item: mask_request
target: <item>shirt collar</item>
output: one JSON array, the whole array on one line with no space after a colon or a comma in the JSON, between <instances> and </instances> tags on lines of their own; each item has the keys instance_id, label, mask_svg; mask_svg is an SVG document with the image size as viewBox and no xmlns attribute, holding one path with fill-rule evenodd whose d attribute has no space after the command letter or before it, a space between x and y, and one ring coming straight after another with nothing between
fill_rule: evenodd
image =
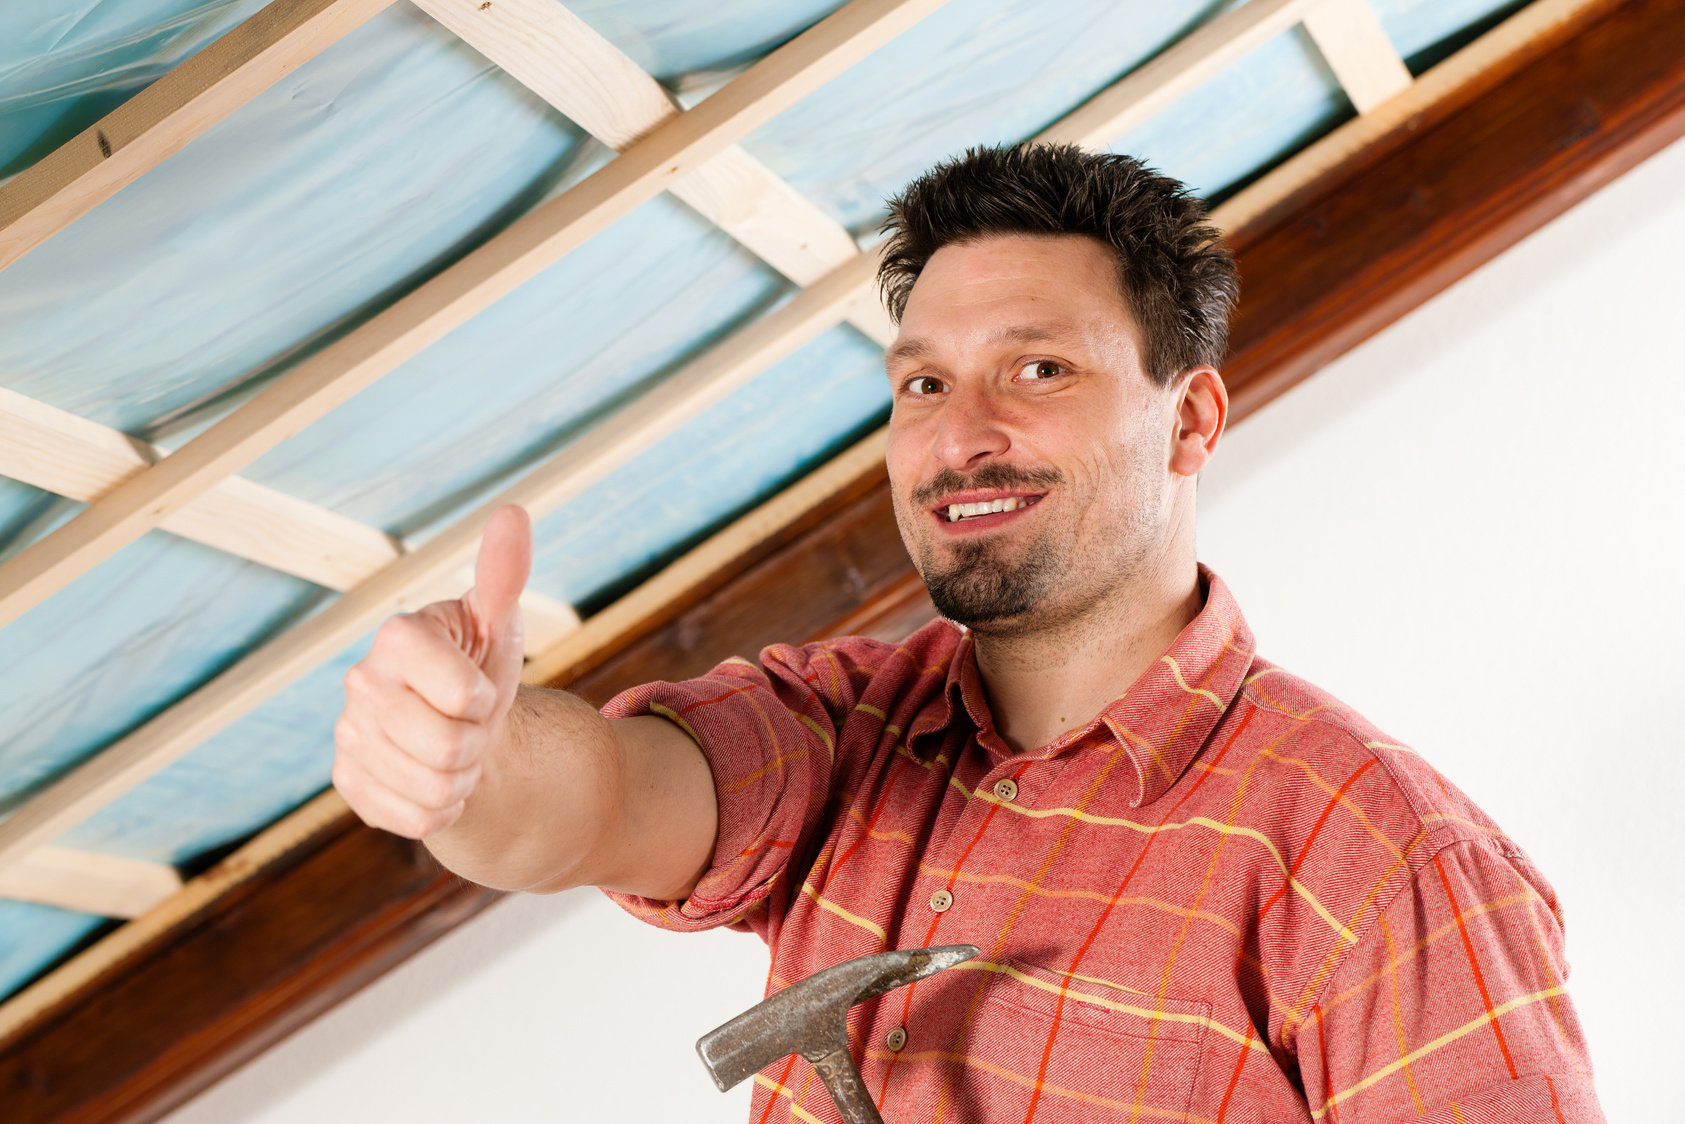
<instances>
[{"instance_id":1,"label":"shirt collar","mask_svg":"<svg viewBox=\"0 0 1685 1124\"><path fill-rule=\"evenodd\" d=\"M1201 564L1198 575L1205 592L1205 605L1165 652L1130 687L1089 722L1028 755L1045 759L1095 744L1127 754L1134 768L1138 791L1130 806L1140 807L1160 798L1191 765L1240 691L1255 654L1255 639L1228 587L1218 576ZM973 636L963 631L948 668L942 706L921 732L947 727L961 707L975 725L984 744L998 742L973 650Z\"/></svg>"}]
</instances>

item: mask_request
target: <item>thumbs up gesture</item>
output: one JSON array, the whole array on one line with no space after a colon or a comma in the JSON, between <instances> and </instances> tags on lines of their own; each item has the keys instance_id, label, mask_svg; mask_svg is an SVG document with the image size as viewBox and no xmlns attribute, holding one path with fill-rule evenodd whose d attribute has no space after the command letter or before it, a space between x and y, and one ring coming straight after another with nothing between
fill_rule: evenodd
<instances>
[{"instance_id":1,"label":"thumbs up gesture","mask_svg":"<svg viewBox=\"0 0 1685 1124\"><path fill-rule=\"evenodd\" d=\"M524 651L519 599L529 575L532 553L531 523L524 509L513 506L498 509L488 522L476 563L474 588L458 600L433 603L413 613L393 617L379 628L369 654L345 675L346 705L335 727L336 755L332 782L366 824L419 840L448 828L462 816L506 723L518 688Z\"/></svg>"}]
</instances>

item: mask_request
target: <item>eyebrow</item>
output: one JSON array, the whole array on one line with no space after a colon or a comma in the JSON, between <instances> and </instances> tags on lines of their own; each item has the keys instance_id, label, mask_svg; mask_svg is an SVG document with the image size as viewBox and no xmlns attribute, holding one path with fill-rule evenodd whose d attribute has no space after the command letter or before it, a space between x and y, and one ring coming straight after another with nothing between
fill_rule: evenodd
<instances>
[{"instance_id":1,"label":"eyebrow","mask_svg":"<svg viewBox=\"0 0 1685 1124\"><path fill-rule=\"evenodd\" d=\"M985 342L989 346L1011 343L1023 344L1066 340L1078 332L1075 326L1061 321L1052 323L1017 325L1004 327L991 333ZM913 337L899 341L885 353L885 365L926 358L937 349L933 341L923 337Z\"/></svg>"}]
</instances>

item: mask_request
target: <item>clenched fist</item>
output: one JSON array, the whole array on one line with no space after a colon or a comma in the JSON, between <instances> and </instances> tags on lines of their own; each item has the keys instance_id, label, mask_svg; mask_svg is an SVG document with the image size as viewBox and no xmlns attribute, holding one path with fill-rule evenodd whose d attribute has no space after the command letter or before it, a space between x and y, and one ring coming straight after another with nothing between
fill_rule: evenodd
<instances>
[{"instance_id":1,"label":"clenched fist","mask_svg":"<svg viewBox=\"0 0 1685 1124\"><path fill-rule=\"evenodd\" d=\"M356 813L369 825L419 840L455 824L480 778L489 752L501 735L518 688L523 659L522 624L518 600L528 578L532 553L531 525L525 510L512 506L498 509L488 522L476 563L474 588L459 600L436 603L387 621L378 631L369 654L345 674L346 705L335 727L336 755L332 781Z\"/></svg>"}]
</instances>

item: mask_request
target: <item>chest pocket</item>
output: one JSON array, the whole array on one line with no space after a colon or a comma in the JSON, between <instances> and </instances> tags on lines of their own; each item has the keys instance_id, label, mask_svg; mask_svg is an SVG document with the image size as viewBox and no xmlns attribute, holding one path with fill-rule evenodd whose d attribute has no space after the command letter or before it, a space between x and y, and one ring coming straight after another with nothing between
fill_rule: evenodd
<instances>
[{"instance_id":1,"label":"chest pocket","mask_svg":"<svg viewBox=\"0 0 1685 1124\"><path fill-rule=\"evenodd\" d=\"M1007 962L997 971L973 1022L965 1052L971 1061L960 1081L957 1119L1033 1120L1037 1124L1104 1121L1177 1121L1185 1119L1197 1078L1210 1009L1205 1003L1166 999L1162 1001L1106 983L1067 977L1022 962Z\"/></svg>"}]
</instances>

